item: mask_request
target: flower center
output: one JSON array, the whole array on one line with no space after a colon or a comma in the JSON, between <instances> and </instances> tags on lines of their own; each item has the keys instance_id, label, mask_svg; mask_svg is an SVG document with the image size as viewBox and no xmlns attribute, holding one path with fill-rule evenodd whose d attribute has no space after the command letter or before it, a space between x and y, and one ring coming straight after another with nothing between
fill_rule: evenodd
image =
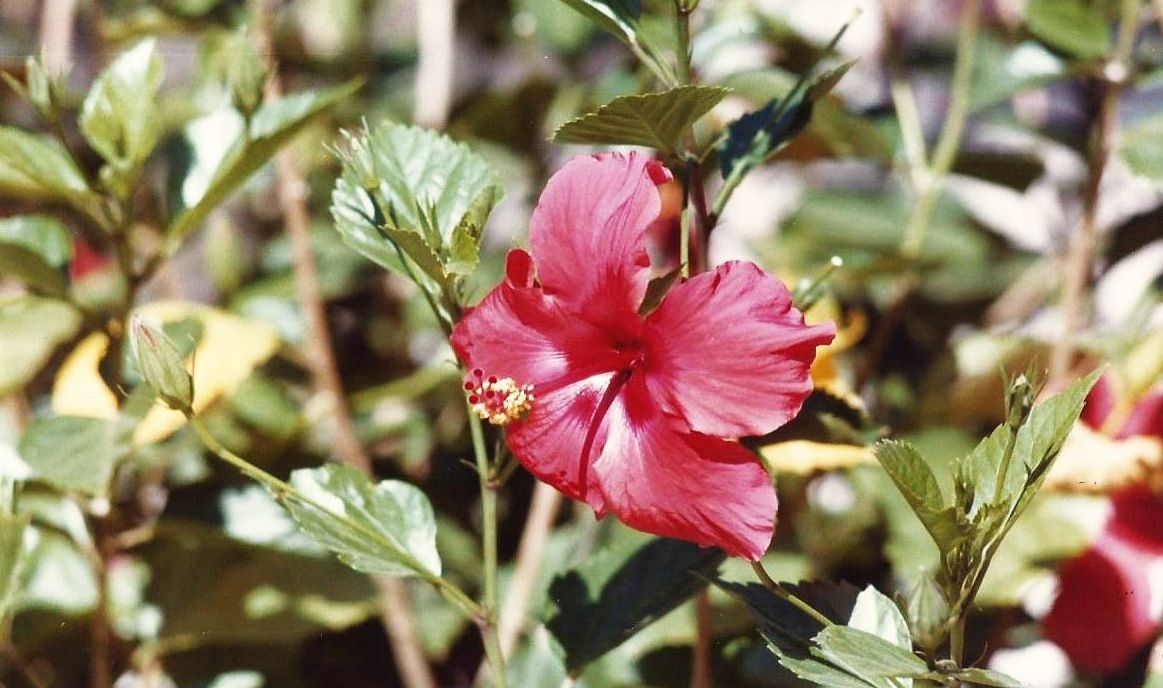
<instances>
[{"instance_id":1,"label":"flower center","mask_svg":"<svg viewBox=\"0 0 1163 688\"><path fill-rule=\"evenodd\" d=\"M483 419L494 425L503 426L526 415L531 408L535 398L532 384L518 385L512 377L485 376L480 368L474 370L465 379L463 387L468 393L468 401L473 412Z\"/></svg>"}]
</instances>

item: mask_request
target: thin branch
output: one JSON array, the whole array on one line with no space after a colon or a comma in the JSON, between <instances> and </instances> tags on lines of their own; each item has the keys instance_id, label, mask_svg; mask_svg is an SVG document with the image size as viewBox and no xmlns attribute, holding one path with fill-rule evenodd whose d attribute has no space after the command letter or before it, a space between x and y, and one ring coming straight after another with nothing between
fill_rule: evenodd
<instances>
[{"instance_id":1,"label":"thin branch","mask_svg":"<svg viewBox=\"0 0 1163 688\"><path fill-rule=\"evenodd\" d=\"M315 389L326 397L330 404L336 452L340 460L370 475L372 471L372 460L359 440L330 341L326 312L311 242L306 178L288 149L275 156L276 191L292 250L294 280L298 298L304 310L307 329L307 362ZM413 612L405 583L395 578L373 577L380 596L381 618L397 668L407 688L435 688L436 684L420 644ZM271 103L283 97L271 35L273 8L271 0L254 0L254 39L261 55L265 55L271 75L264 88L264 99Z\"/></svg>"},{"instance_id":2,"label":"thin branch","mask_svg":"<svg viewBox=\"0 0 1163 688\"><path fill-rule=\"evenodd\" d=\"M1060 301L1062 316L1062 332L1055 342L1050 361L1050 385L1064 380L1072 363L1076 347L1076 334L1087 324L1085 300L1097 247L1097 215L1103 175L1114 148L1117 129L1118 103L1129 72L1129 59L1138 22L1139 0L1124 0L1116 45L1097 83L1098 99L1095 118L1092 124L1089 157L1089 172L1085 188L1083 215L1079 228L1072 236L1064 268L1065 274Z\"/></svg>"},{"instance_id":3,"label":"thin branch","mask_svg":"<svg viewBox=\"0 0 1163 688\"><path fill-rule=\"evenodd\" d=\"M691 688L712 688L713 684L711 657L711 607L709 593L705 588L695 595L696 625L696 638L693 650Z\"/></svg>"}]
</instances>

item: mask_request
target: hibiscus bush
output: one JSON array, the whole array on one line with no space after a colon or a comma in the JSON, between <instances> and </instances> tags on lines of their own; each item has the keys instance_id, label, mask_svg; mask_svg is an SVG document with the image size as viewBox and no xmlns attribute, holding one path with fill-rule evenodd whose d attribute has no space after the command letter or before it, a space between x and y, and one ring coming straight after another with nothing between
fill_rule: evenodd
<instances>
[{"instance_id":1,"label":"hibiscus bush","mask_svg":"<svg viewBox=\"0 0 1163 688\"><path fill-rule=\"evenodd\" d=\"M1076 0L890 2L758 0L47 0L0 6L0 442L0 686L117 688L306 686L682 687L1163 686L1163 191L1163 108L1158 87L1163 31L1157 2Z\"/></svg>"}]
</instances>

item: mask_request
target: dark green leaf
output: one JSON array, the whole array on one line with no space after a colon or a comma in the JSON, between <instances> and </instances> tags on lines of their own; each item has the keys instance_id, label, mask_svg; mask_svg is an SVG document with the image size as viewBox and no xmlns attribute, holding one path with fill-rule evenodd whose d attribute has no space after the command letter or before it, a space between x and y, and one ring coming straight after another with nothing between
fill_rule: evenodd
<instances>
[{"instance_id":1,"label":"dark green leaf","mask_svg":"<svg viewBox=\"0 0 1163 688\"><path fill-rule=\"evenodd\" d=\"M744 584L716 581L716 585L744 602L758 625L760 632L781 664L801 678L821 685L839 688L867 688L877 685L853 676L842 669L811 653L812 639L824 628L821 623L771 591L758 584ZM849 585L813 584L785 585L788 590L834 621L841 622L849 618L858 596L857 590Z\"/></svg>"},{"instance_id":2,"label":"dark green leaf","mask_svg":"<svg viewBox=\"0 0 1163 688\"><path fill-rule=\"evenodd\" d=\"M41 215L27 215L0 219L0 244L11 244L21 246L35 252L42 261L55 268L62 268L71 260L73 253L72 238L67 228L57 219Z\"/></svg>"},{"instance_id":3,"label":"dark green leaf","mask_svg":"<svg viewBox=\"0 0 1163 688\"><path fill-rule=\"evenodd\" d=\"M812 648L812 653L865 680L878 679L873 684L889 688L892 684L881 679L917 674L927 672L926 662L908 650L875 635L849 626L833 625L822 630L815 638L816 646Z\"/></svg>"},{"instance_id":4,"label":"dark green leaf","mask_svg":"<svg viewBox=\"0 0 1163 688\"><path fill-rule=\"evenodd\" d=\"M117 464L129 452L129 433L116 422L102 419L64 416L39 419L30 425L21 440L20 454L33 472L33 478L65 491L77 491L90 496L105 496Z\"/></svg>"},{"instance_id":5,"label":"dark green leaf","mask_svg":"<svg viewBox=\"0 0 1163 688\"><path fill-rule=\"evenodd\" d=\"M161 119L157 102L157 95L162 79L162 64L155 52L155 41L147 38L116 58L94 83L84 101L78 120L79 127L91 145L109 163L122 170L134 170L149 156L161 136Z\"/></svg>"},{"instance_id":6,"label":"dark green leaf","mask_svg":"<svg viewBox=\"0 0 1163 688\"><path fill-rule=\"evenodd\" d=\"M726 556L720 549L700 547L688 542L635 534L595 554L579 567L558 577L551 583L549 596L555 608L548 616L546 625L564 650L566 664L571 672L596 659L679 605L704 586Z\"/></svg>"},{"instance_id":7,"label":"dark green leaf","mask_svg":"<svg viewBox=\"0 0 1163 688\"><path fill-rule=\"evenodd\" d=\"M58 141L50 137L26 132L12 127L0 126L0 193L12 196L39 199L65 200L78 205L89 192L87 182L66 151Z\"/></svg>"},{"instance_id":8,"label":"dark green leaf","mask_svg":"<svg viewBox=\"0 0 1163 688\"><path fill-rule=\"evenodd\" d=\"M636 40L637 24L642 12L642 5L641 0L561 0L625 42L629 43Z\"/></svg>"},{"instance_id":9,"label":"dark green leaf","mask_svg":"<svg viewBox=\"0 0 1163 688\"><path fill-rule=\"evenodd\" d=\"M436 547L436 527L432 507L424 493L410 484L394 480L386 480L374 485L365 474L348 465L331 464L318 468L293 471L290 483L309 499L302 499L293 494L280 496L284 504L303 529L320 543L337 554L342 561L359 571L396 576L420 575L426 578L440 576L441 562Z\"/></svg>"},{"instance_id":10,"label":"dark green leaf","mask_svg":"<svg viewBox=\"0 0 1163 688\"><path fill-rule=\"evenodd\" d=\"M604 145L634 145L652 147L668 153L674 153L675 145L686 130L725 97L728 91L724 88L688 85L657 93L621 96L601 107L596 111L565 123L555 133L553 138L556 143L574 143Z\"/></svg>"},{"instance_id":11,"label":"dark green leaf","mask_svg":"<svg viewBox=\"0 0 1163 688\"><path fill-rule=\"evenodd\" d=\"M1100 4L1083 0L1030 0L1026 6L1026 24L1028 29L1040 39L1053 46L1077 57L1085 59L1099 58L1107 52L1110 42L1110 28L1108 19Z\"/></svg>"},{"instance_id":12,"label":"dark green leaf","mask_svg":"<svg viewBox=\"0 0 1163 688\"><path fill-rule=\"evenodd\" d=\"M356 91L362 84L362 80L356 80L326 91L297 93L287 96L279 101L261 105L251 121L248 136L241 138L222 155L207 183L200 185L199 192L183 197L185 207L173 218L167 230L172 245L178 243L190 232L197 228L207 215L222 202L290 140L309 124L336 104Z\"/></svg>"},{"instance_id":13,"label":"dark green leaf","mask_svg":"<svg viewBox=\"0 0 1163 688\"><path fill-rule=\"evenodd\" d=\"M81 323L81 315L76 309L59 300L30 296L24 296L5 302L0 300L0 362L0 397L19 389L38 372L58 346L75 335ZM4 254L0 250L0 263Z\"/></svg>"},{"instance_id":14,"label":"dark green leaf","mask_svg":"<svg viewBox=\"0 0 1163 688\"><path fill-rule=\"evenodd\" d=\"M648 284L643 300L639 308L639 314L643 315L647 314L658 306L668 290L681 275L681 269L677 268L661 276L651 279Z\"/></svg>"},{"instance_id":15,"label":"dark green leaf","mask_svg":"<svg viewBox=\"0 0 1163 688\"><path fill-rule=\"evenodd\" d=\"M719 148L720 166L724 177L729 177L739 166L743 173L760 164L777 151L806 126L811 118L814 104L826 95L839 81L855 62L848 62L805 81L782 98L774 98L763 107L742 117L726 126L726 136Z\"/></svg>"}]
</instances>

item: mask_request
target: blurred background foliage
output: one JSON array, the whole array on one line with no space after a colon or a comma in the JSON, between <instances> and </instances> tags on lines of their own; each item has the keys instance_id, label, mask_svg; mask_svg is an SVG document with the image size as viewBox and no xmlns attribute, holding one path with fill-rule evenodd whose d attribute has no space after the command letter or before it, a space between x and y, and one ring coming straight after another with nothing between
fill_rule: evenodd
<instances>
[{"instance_id":1,"label":"blurred background foliage","mask_svg":"<svg viewBox=\"0 0 1163 688\"><path fill-rule=\"evenodd\" d=\"M378 475L421 485L435 506L446 573L468 591L480 585L478 477L461 463L469 453L460 383L443 335L415 286L381 270L340 241L327 208L340 163L330 151L340 127L389 119L441 128L486 158L506 191L486 226L481 264L466 286L477 297L499 278L504 251L524 241L531 206L549 174L585 146L552 144L556 127L619 96L657 90L652 78L623 45L561 1L465 0L456 4L451 44L418 32L427 0L289 0L272 3L267 31L289 107L260 114L261 73L248 72L256 6L239 0L0 2L0 70L31 85L27 55L70 68L49 90L63 118L46 120L10 83L0 94L0 473L26 483L1 511L0 606L15 613L0 631L0 682L12 686L88 686L100 651L119 686L401 686L383 629L377 587L305 539L264 491L208 457L189 429L138 403L130 426L116 421L118 385L135 382L132 367L111 377L108 327L128 301L147 305L177 341L197 342L196 371L206 422L226 445L277 475L335 458L334 406L312 381L310 327L294 275L296 251L284 228L272 152L285 148L302 174L313 251L330 337L358 436ZM798 421L753 444L780 473L780 525L767 567L778 580L828 579L909 595L937 553L865 446L888 433L912 440L932 463L966 455L1004 413L1000 370L1051 361L1070 317L1082 352L1058 376L1106 362L1126 404L1157 386L1163 362L1159 293L1163 264L1163 7L1136 3L1127 61L1111 62L1121 4L1103 0L997 0L983 3L968 87L955 93L954 65L964 0L703 0L694 17L694 80L732 89L703 124L709 132L783 94L820 60L857 60L832 93L820 99L805 132L742 182L711 238L710 259L753 258L789 283L818 273L834 254L845 260L810 319L836 319L842 334L816 365L817 392ZM1036 685L1140 685L1149 679L1147 651L1109 677L1076 675L1042 644L1038 627L1060 563L1091 543L1107 512L1105 492L1128 482L1161 484L1163 453L1157 439L1129 447L1098 437L1057 478L1000 552L970 629L970 652ZM557 515L532 586L529 635L514 659L514 686L558 686L564 676L549 633L570 602L564 573L580 564L611 568L642 536L569 503ZM688 601L587 667L582 686L690 686L697 608ZM156 40L157 96L113 106L132 140L147 140L140 158L128 144L107 155L84 129L85 93L115 57ZM717 686L801 686L769 653L741 602L716 589L711 592L711 664ZM419 640L439 686L468 686L483 656L476 632L429 587L407 584ZM968 122L934 191L909 151L911 129L932 147L958 98ZM502 587L530 509L533 479L518 470L500 492ZM133 211L131 261L164 257L128 283L107 211L85 194L99 181ZM1089 221L1094 231L1082 264L1094 269L1075 316L1062 313L1072 238ZM641 34L658 47L673 47L672 2L645 0ZM221 196L205 201L223 159L237 163ZM823 48L859 4L862 10L831 56ZM65 138L68 148L18 139L17 130ZM751 580L747 567L727 561L724 579ZM1104 97L1117 88L1115 121L1104 123ZM933 204L914 236L919 195ZM19 166L35 163L49 175L40 181Z\"/></svg>"}]
</instances>

